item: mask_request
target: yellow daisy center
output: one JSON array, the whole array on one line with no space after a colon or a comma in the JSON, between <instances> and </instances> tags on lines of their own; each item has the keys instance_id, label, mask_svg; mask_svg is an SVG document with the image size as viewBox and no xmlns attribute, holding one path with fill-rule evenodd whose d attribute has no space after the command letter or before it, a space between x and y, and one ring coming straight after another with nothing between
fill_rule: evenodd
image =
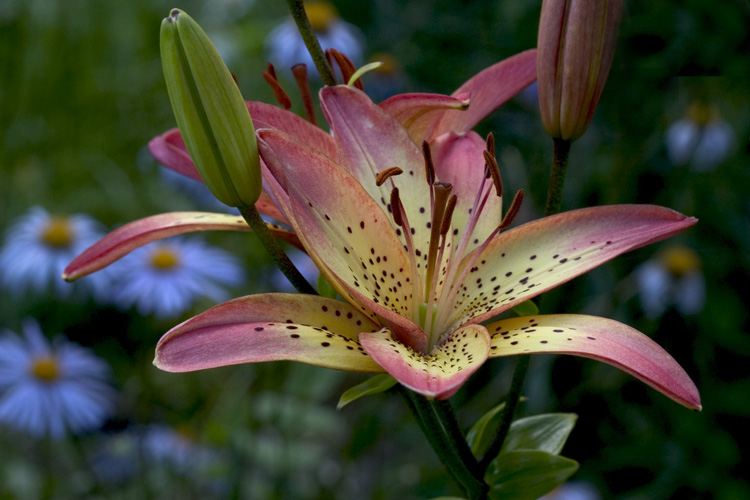
<instances>
[{"instance_id":1,"label":"yellow daisy center","mask_svg":"<svg viewBox=\"0 0 750 500\"><path fill-rule=\"evenodd\" d=\"M698 125L702 126L707 124L716 119L717 114L716 110L701 102L693 102L690 106L687 112L688 118Z\"/></svg>"},{"instance_id":2,"label":"yellow daisy center","mask_svg":"<svg viewBox=\"0 0 750 500\"><path fill-rule=\"evenodd\" d=\"M679 277L693 270L700 268L700 260L697 254L692 250L686 247L681 246L677 246L669 249L664 253L662 257L664 264L669 272L675 276Z\"/></svg>"},{"instance_id":3,"label":"yellow daisy center","mask_svg":"<svg viewBox=\"0 0 750 500\"><path fill-rule=\"evenodd\" d=\"M338 12L334 6L328 2L322 1L305 2L305 10L313 30L317 32L324 32L328 30L332 24L338 17Z\"/></svg>"},{"instance_id":4,"label":"yellow daisy center","mask_svg":"<svg viewBox=\"0 0 750 500\"><path fill-rule=\"evenodd\" d=\"M31 371L34 377L43 382L51 382L57 379L60 373L58 362L53 356L42 356L33 360L31 367Z\"/></svg>"},{"instance_id":5,"label":"yellow daisy center","mask_svg":"<svg viewBox=\"0 0 750 500\"><path fill-rule=\"evenodd\" d=\"M75 234L69 219L66 217L58 216L56 217L52 217L42 230L40 235L43 243L49 246L57 248L64 248L69 246L73 241Z\"/></svg>"},{"instance_id":6,"label":"yellow daisy center","mask_svg":"<svg viewBox=\"0 0 750 500\"><path fill-rule=\"evenodd\" d=\"M381 74L388 75L392 75L396 74L399 70L400 66L396 58L388 53L379 52L375 54L370 58L373 62L377 61L383 64L375 70Z\"/></svg>"},{"instance_id":7,"label":"yellow daisy center","mask_svg":"<svg viewBox=\"0 0 750 500\"><path fill-rule=\"evenodd\" d=\"M180 256L173 248L166 246L160 246L151 253L150 258L150 264L158 270L166 270L171 269L179 265L180 261Z\"/></svg>"}]
</instances>

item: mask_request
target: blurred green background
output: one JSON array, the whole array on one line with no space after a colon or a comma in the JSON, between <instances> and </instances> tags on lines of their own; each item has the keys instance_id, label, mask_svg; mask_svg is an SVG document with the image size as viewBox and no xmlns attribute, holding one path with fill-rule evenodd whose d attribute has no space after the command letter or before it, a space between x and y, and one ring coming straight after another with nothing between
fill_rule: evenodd
<instances>
[{"instance_id":1,"label":"blurred green background","mask_svg":"<svg viewBox=\"0 0 750 500\"><path fill-rule=\"evenodd\" d=\"M545 312L581 312L618 319L650 335L682 364L701 390L704 410L698 413L688 411L616 369L586 359L537 355L527 380L525 414L558 411L578 413L580 419L563 453L582 464L574 479L594 484L604 499L750 499L743 435L750 417L749 336L747 286L750 281L750 3L742 0L661 2L626 0L618 50L597 114L587 134L573 145L564 199L565 209L613 203L656 203L699 218L698 225L670 241L632 252L546 295ZM0 427L0 498L173 498L422 499L458 493L397 396L389 393L364 399L336 412L339 394L365 377L287 363L231 367L193 374L167 375L152 367L153 347L161 334L182 318L161 321L94 303L0 290L0 326L19 332L22 318L36 317L47 334L59 333L96 351L112 365L119 395L115 414L102 431L60 442L39 441ZM221 48L247 99L275 102L263 78L266 36L286 17L285 3L259 0L183 1L180 5L159 0L2 0L0 14L0 231L35 204L60 214L87 213L109 227L159 212L201 208L179 186L166 182L145 147L151 138L174 125L161 73L158 37L160 21L176 5L194 16ZM335 0L342 18L363 30L367 55L386 51L400 63L401 77L391 83L401 91L451 92L480 69L535 45L540 1ZM538 217L543 208L552 143L540 126L533 93L510 103L479 126L479 133L494 132L506 189L526 189L524 219ZM113 440L132 429L155 424L168 426L198 449L207 449L217 457L208 473L187 473L177 466L139 470L121 481L93 480L92 468ZM687 245L698 254L706 284L706 300L699 314L685 315L672 308L656 319L643 315L634 271L672 243ZM712 106L733 131L733 146L720 163L704 171L671 162L664 142L667 131L696 101ZM452 400L465 429L505 395L514 360L489 361ZM206 239L243 257L250 278L237 295L268 290L270 265L248 234L209 234ZM288 91L296 99L288 68L276 68ZM204 300L194 307L193 314L212 305Z\"/></svg>"}]
</instances>

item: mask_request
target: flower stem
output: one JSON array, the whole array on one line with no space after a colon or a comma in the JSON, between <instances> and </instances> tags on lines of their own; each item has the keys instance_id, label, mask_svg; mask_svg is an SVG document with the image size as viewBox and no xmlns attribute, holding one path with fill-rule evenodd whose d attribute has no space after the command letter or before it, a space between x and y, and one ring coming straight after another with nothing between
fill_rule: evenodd
<instances>
[{"instance_id":1,"label":"flower stem","mask_svg":"<svg viewBox=\"0 0 750 500\"><path fill-rule=\"evenodd\" d=\"M561 212L563 186L567 168L571 141L556 138L553 139L554 145L553 159L552 163L545 210L545 216L552 215Z\"/></svg>"},{"instance_id":2,"label":"flower stem","mask_svg":"<svg viewBox=\"0 0 750 500\"><path fill-rule=\"evenodd\" d=\"M462 486L469 500L486 500L488 487L483 480L476 461L459 428L451 407L447 401L438 401L426 398L406 388L399 386L399 391L410 409L431 446L453 478Z\"/></svg>"},{"instance_id":3,"label":"flower stem","mask_svg":"<svg viewBox=\"0 0 750 500\"><path fill-rule=\"evenodd\" d=\"M491 463L500 452L509 431L513 416L521 395L521 392L530 361L530 355L521 355L516 357L516 364L510 389L505 406L502 412L496 435L479 463L479 470L485 472Z\"/></svg>"},{"instance_id":4,"label":"flower stem","mask_svg":"<svg viewBox=\"0 0 750 500\"><path fill-rule=\"evenodd\" d=\"M311 56L314 62L323 83L328 86L336 86L336 81L332 69L328 62L317 38L312 28L304 8L302 0L287 0L288 5L292 16Z\"/></svg>"},{"instance_id":5,"label":"flower stem","mask_svg":"<svg viewBox=\"0 0 750 500\"><path fill-rule=\"evenodd\" d=\"M316 294L316 290L310 285L286 254L278 242L270 232L254 206L241 206L239 209L241 214L273 259L278 267L291 283L300 293L311 294Z\"/></svg>"},{"instance_id":6,"label":"flower stem","mask_svg":"<svg viewBox=\"0 0 750 500\"><path fill-rule=\"evenodd\" d=\"M511 386L501 418L496 436L479 464L480 470L484 472L499 453L506 438L519 400L529 365L530 355L521 355L517 357ZM555 138L553 156L545 210L545 217L561 212L563 186L567 169L570 147L572 141Z\"/></svg>"}]
</instances>

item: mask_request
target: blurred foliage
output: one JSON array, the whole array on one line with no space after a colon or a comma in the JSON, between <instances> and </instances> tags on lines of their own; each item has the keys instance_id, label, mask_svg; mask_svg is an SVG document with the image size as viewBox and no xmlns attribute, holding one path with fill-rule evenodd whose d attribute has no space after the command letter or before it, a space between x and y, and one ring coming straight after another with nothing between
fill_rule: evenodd
<instances>
[{"instance_id":1,"label":"blurred foliage","mask_svg":"<svg viewBox=\"0 0 750 500\"><path fill-rule=\"evenodd\" d=\"M645 317L639 307L634 270L669 242L630 253L544 296L542 310L594 314L621 320L652 336L684 366L702 392L704 411L692 414L625 374L604 364L572 357L536 356L533 361L523 409L528 416L545 411L577 412L579 420L564 453L582 464L575 478L595 484L605 498L661 500L672 498L750 499L742 438L750 412L748 362L750 347L746 285L750 278L750 5L741 0L662 2L627 0L614 66L591 129L573 146L564 200L566 209L609 203L656 203L700 218L699 225L674 239L698 251L707 283L707 300L703 312L686 318L673 309L657 320ZM0 498L330 498L415 499L457 493L398 398L387 392L335 411L339 395L364 377L285 363L233 367L182 375L160 373L150 364L156 339L173 324L86 302L16 295L12 290L0 290L0 326L18 331L22 317L36 316L47 333L63 332L72 340L93 348L112 364L121 398L116 415L102 432L59 443L39 442L0 427ZM196 208L195 200L164 179L145 146L152 137L174 126L158 57L158 26L174 3L160 0L102 1L3 0L0 11L0 229L36 204L56 213L88 213L110 227L154 213ZM336 0L341 16L364 31L370 53L389 51L403 67L407 90L449 93L470 76L494 62L535 45L540 1ZM185 1L178 6L191 14L218 43L247 98L274 102L263 80L265 35L286 16L284 3L259 0ZM510 103L479 126L479 133L494 131L506 189L527 191L522 220L540 216L552 147L539 122L532 93ZM168 425L216 457L209 469L193 474L169 464L149 468L136 456L133 476L111 481L95 471L106 441L155 424ZM733 153L713 170L700 172L668 162L664 133L696 99L713 105L736 133ZM513 361L497 360L486 364L452 400L465 429L504 397ZM242 294L268 290L269 262L247 234L209 234L207 238L245 258L251 276ZM294 88L286 68L277 68L288 89ZM193 313L211 305L199 303Z\"/></svg>"}]
</instances>

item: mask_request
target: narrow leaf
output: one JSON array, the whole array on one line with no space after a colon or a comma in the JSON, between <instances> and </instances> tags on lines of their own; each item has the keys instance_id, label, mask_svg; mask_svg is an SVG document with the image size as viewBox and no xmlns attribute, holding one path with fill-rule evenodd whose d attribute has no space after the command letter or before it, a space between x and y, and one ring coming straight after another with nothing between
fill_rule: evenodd
<instances>
[{"instance_id":1,"label":"narrow leaf","mask_svg":"<svg viewBox=\"0 0 750 500\"><path fill-rule=\"evenodd\" d=\"M337 409L340 409L354 401L365 396L378 394L386 391L398 383L398 381L390 375L386 374L380 374L374 376L363 382L345 391L337 404Z\"/></svg>"},{"instance_id":2,"label":"narrow leaf","mask_svg":"<svg viewBox=\"0 0 750 500\"><path fill-rule=\"evenodd\" d=\"M516 315L521 316L533 316L539 314L539 310L535 303L530 300L528 300L513 307L512 310Z\"/></svg>"},{"instance_id":3,"label":"narrow leaf","mask_svg":"<svg viewBox=\"0 0 750 500\"><path fill-rule=\"evenodd\" d=\"M501 452L507 452L519 450L533 450L544 451L558 456L577 420L577 414L554 413L534 416L520 419L513 422Z\"/></svg>"},{"instance_id":4,"label":"narrow leaf","mask_svg":"<svg viewBox=\"0 0 750 500\"><path fill-rule=\"evenodd\" d=\"M485 452L492 438L493 431L502 416L502 411L505 407L505 403L501 403L488 411L472 426L467 435L467 442L475 457L480 458Z\"/></svg>"}]
</instances>

